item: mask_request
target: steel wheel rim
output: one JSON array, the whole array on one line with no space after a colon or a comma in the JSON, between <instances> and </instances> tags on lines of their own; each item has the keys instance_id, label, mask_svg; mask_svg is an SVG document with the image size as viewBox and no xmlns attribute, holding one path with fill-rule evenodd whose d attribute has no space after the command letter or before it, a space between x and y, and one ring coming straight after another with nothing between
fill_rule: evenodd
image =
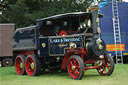
<instances>
[{"instance_id":1,"label":"steel wheel rim","mask_svg":"<svg viewBox=\"0 0 128 85\"><path fill-rule=\"evenodd\" d=\"M23 60L19 57L16 58L15 67L16 71L18 74L22 74L24 69L24 64ZM20 66L22 63L23 66L22 67Z\"/></svg>"},{"instance_id":2,"label":"steel wheel rim","mask_svg":"<svg viewBox=\"0 0 128 85\"><path fill-rule=\"evenodd\" d=\"M81 70L79 61L75 58L71 58L69 61L68 66L68 70L69 74L72 78L77 79L80 75Z\"/></svg>"},{"instance_id":3,"label":"steel wheel rim","mask_svg":"<svg viewBox=\"0 0 128 85\"><path fill-rule=\"evenodd\" d=\"M26 65L25 63L26 69L26 71L28 75L32 76L35 72L35 63L33 59L34 58L28 57L26 60Z\"/></svg>"}]
</instances>

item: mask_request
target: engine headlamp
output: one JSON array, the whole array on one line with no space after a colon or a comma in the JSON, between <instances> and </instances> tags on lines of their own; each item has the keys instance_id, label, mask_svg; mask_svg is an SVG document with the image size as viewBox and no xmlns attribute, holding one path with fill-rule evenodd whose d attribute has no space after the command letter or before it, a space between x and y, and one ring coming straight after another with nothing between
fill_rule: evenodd
<instances>
[{"instance_id":1,"label":"engine headlamp","mask_svg":"<svg viewBox=\"0 0 128 85\"><path fill-rule=\"evenodd\" d=\"M102 50L103 49L103 45L99 44L98 47L99 50Z\"/></svg>"},{"instance_id":2,"label":"engine headlamp","mask_svg":"<svg viewBox=\"0 0 128 85\"><path fill-rule=\"evenodd\" d=\"M102 41L99 37L96 41L96 43L97 45L102 43Z\"/></svg>"},{"instance_id":3,"label":"engine headlamp","mask_svg":"<svg viewBox=\"0 0 128 85\"><path fill-rule=\"evenodd\" d=\"M70 49L73 49L77 47L76 43L70 42L69 45Z\"/></svg>"}]
</instances>

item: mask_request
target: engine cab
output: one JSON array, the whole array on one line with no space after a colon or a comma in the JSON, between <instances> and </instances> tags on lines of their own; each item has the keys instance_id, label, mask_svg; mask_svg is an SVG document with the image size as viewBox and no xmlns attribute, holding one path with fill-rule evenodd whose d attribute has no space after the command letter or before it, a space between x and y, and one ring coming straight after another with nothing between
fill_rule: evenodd
<instances>
[{"instance_id":1,"label":"engine cab","mask_svg":"<svg viewBox=\"0 0 128 85\"><path fill-rule=\"evenodd\" d=\"M97 56L101 55L105 53L105 44L103 40L101 39L100 35L101 31L99 25L99 18L103 16L102 15L98 15L97 12L98 11L93 11L92 13L80 12L69 13L63 14L58 15L46 18L41 19L37 21L38 27L37 31L39 31L39 33L37 36L39 37L39 41L40 47L39 46L40 51L39 52L41 57L46 56L64 56L65 52L66 54L66 49L75 48L86 48L88 55L93 56ZM55 49L57 50L54 50Z\"/></svg>"}]
</instances>

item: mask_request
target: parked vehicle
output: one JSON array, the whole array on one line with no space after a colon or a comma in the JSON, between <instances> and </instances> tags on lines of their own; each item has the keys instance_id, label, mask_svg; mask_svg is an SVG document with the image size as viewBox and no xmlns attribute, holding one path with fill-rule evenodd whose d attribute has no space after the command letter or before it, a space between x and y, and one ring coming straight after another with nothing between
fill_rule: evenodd
<instances>
[{"instance_id":1,"label":"parked vehicle","mask_svg":"<svg viewBox=\"0 0 128 85\"><path fill-rule=\"evenodd\" d=\"M13 40L13 53L15 57L16 55L15 64L16 74L22 75L26 73L30 76L35 76L40 74L40 71L45 71L45 69L49 69L51 71L56 71L60 69L63 70L67 70L72 79L81 79L83 76L85 71L88 70L93 69L97 69L97 70L100 75L104 75L107 76L111 75L114 69L114 63L112 57L107 54L105 48L105 44L103 40L102 40L100 36L99 19L103 15L98 15L96 10L93 11L89 13L83 12L76 12L57 15L37 20L37 25L33 26L22 28L17 29Z\"/></svg>"},{"instance_id":2,"label":"parked vehicle","mask_svg":"<svg viewBox=\"0 0 128 85\"><path fill-rule=\"evenodd\" d=\"M14 60L15 58L11 55L13 55L12 48L12 43L11 43L14 33L14 24L0 24L0 58L1 66L9 66L13 65Z\"/></svg>"},{"instance_id":3,"label":"parked vehicle","mask_svg":"<svg viewBox=\"0 0 128 85\"><path fill-rule=\"evenodd\" d=\"M104 40L106 44L106 49L109 55L110 53L112 57L113 56L114 59L116 64L120 63L124 63L124 64L128 63L128 37L127 38L128 34L128 27L127 29L128 25L127 27L128 23L128 9L125 8L128 8L128 2L117 2L118 9L117 13L118 11L118 18L119 16L118 20L119 24L118 25L120 29L119 28L120 33L120 37L118 38L114 36L114 31L115 33L114 29L115 29L113 25L114 24L113 19L113 11L111 11L115 8L112 9L112 3L110 3L102 8L100 10L100 14L101 12L104 16L105 17L101 18L101 22L100 25L102 32L101 36ZM120 39L120 43L118 43L115 47L115 38L118 39ZM117 54L116 53L117 50L117 53L119 53L119 54ZM119 55L120 53L121 53L120 57Z\"/></svg>"}]
</instances>

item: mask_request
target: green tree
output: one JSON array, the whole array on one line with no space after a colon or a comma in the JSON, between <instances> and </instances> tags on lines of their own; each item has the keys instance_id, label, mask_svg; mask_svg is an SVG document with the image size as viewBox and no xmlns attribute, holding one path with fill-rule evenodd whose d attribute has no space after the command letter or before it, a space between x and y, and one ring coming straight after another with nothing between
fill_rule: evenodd
<instances>
[{"instance_id":1,"label":"green tree","mask_svg":"<svg viewBox=\"0 0 128 85\"><path fill-rule=\"evenodd\" d=\"M7 10L3 10L3 14L1 15L0 16L0 22L3 23L15 23L17 28L18 27L28 26L36 23L36 20L42 18L54 15L63 13L72 12L85 11L86 8L88 8L92 1L93 0L6 0L7 2L6 8L5 9Z\"/></svg>"},{"instance_id":2,"label":"green tree","mask_svg":"<svg viewBox=\"0 0 128 85\"><path fill-rule=\"evenodd\" d=\"M20 28L23 24L24 27L26 25L26 21L23 20L26 20L25 14L26 14L28 9L24 3L24 1L22 0L17 0L16 4L10 4L6 10L4 11L3 12L2 16L1 17L2 21L0 22L7 23L15 23L17 27L18 25Z\"/></svg>"}]
</instances>

